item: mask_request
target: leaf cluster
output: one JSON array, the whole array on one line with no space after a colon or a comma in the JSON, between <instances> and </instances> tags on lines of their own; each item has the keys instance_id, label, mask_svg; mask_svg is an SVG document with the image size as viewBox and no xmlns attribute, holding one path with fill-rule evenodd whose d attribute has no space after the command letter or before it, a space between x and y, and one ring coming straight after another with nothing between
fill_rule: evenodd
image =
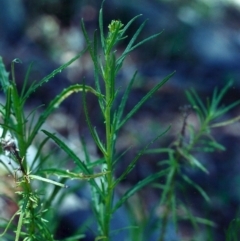
<instances>
[{"instance_id":1,"label":"leaf cluster","mask_svg":"<svg viewBox=\"0 0 240 241\"><path fill-rule=\"evenodd\" d=\"M208 97L205 104L194 90L186 91L186 95L190 105L186 106L182 108L183 114L183 122L181 131L174 143L168 148L161 148L148 150L147 153L167 153L167 159L158 163L163 169L161 172L165 171L165 184L163 185L156 184L155 187L162 189L160 205L166 206L165 212L163 212L162 221L162 230L160 240L164 240L164 234L166 230L167 221L171 213L175 225L177 225L177 219L189 219L195 228L198 229L198 223L212 226L216 226L212 221L199 217L194 216L189 208L188 203L184 204L185 203L176 196L178 192L184 193L185 187L187 185L194 188L203 198L205 201L210 202L210 198L203 188L202 188L188 176L184 170L189 168L201 171L208 175L209 173L207 167L203 165L201 161L197 159L196 154L198 152L203 152L224 151L225 147L216 141L211 133L212 128L215 128L231 124L239 119L239 116L226 121L216 121L219 119L233 108L240 104L239 100L226 106L222 104L225 95L234 82L230 81L226 86L219 91L216 87L211 98ZM198 118L198 126L194 125L188 124L188 116L191 114L195 114ZM179 217L176 211L181 206L185 211L185 216L183 215Z\"/></svg>"}]
</instances>

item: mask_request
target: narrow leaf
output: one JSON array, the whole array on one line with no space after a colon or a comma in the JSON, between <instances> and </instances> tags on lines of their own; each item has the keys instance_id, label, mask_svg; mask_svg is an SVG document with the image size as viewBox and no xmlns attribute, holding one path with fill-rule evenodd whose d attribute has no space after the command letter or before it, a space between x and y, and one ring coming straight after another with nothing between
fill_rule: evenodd
<instances>
[{"instance_id":1,"label":"narrow leaf","mask_svg":"<svg viewBox=\"0 0 240 241\"><path fill-rule=\"evenodd\" d=\"M10 84L9 79L9 73L7 72L1 56L0 57L0 81L3 91L6 93Z\"/></svg>"},{"instance_id":2,"label":"narrow leaf","mask_svg":"<svg viewBox=\"0 0 240 241\"><path fill-rule=\"evenodd\" d=\"M137 38L142 30L146 24L147 20L145 20L140 26L135 33L129 42L125 50L122 55L126 55L126 53L128 53L132 47Z\"/></svg>"},{"instance_id":3,"label":"narrow leaf","mask_svg":"<svg viewBox=\"0 0 240 241\"><path fill-rule=\"evenodd\" d=\"M16 216L20 214L18 209L15 214L10 218L7 225L2 233L0 233L0 237L3 237L10 228L10 226L13 221L14 219L15 221Z\"/></svg>"},{"instance_id":4,"label":"narrow leaf","mask_svg":"<svg viewBox=\"0 0 240 241\"><path fill-rule=\"evenodd\" d=\"M168 172L167 178L165 186L161 195L161 199L160 203L161 205L165 204L166 201L168 197L168 194L172 191L170 190L174 187L172 187L172 183L176 174L176 169L174 168L167 168Z\"/></svg>"},{"instance_id":5,"label":"narrow leaf","mask_svg":"<svg viewBox=\"0 0 240 241\"><path fill-rule=\"evenodd\" d=\"M143 15L141 14L140 14L136 16L129 21L122 30L121 32L121 36L125 36L124 35L127 30L135 20L141 16Z\"/></svg>"},{"instance_id":6,"label":"narrow leaf","mask_svg":"<svg viewBox=\"0 0 240 241\"><path fill-rule=\"evenodd\" d=\"M181 154L184 158L190 162L190 164L194 166L199 168L200 169L204 172L208 174L209 174L208 170L192 155L183 149L181 148L176 149L178 150L179 154Z\"/></svg>"},{"instance_id":7,"label":"narrow leaf","mask_svg":"<svg viewBox=\"0 0 240 241\"><path fill-rule=\"evenodd\" d=\"M73 162L81 169L84 174L90 175L91 173L87 167L86 166L84 162L82 162L76 154L62 141L54 135L45 130L42 130L45 134L51 138L60 148L68 154L71 159L72 157ZM95 179L90 179L89 182L97 189L100 194L102 193L99 187L95 181L93 180Z\"/></svg>"},{"instance_id":8,"label":"narrow leaf","mask_svg":"<svg viewBox=\"0 0 240 241\"><path fill-rule=\"evenodd\" d=\"M132 47L130 46L127 47L121 56L117 59L116 64L116 74L119 71L122 66L123 62L128 54L136 48L148 41L154 38L159 36L162 32L155 34L143 40L137 44Z\"/></svg>"},{"instance_id":9,"label":"narrow leaf","mask_svg":"<svg viewBox=\"0 0 240 241\"><path fill-rule=\"evenodd\" d=\"M221 116L226 113L230 110L236 106L240 104L240 100L239 100L235 102L230 104L231 105L229 105L225 107L223 107L218 110L214 113L214 119L220 116Z\"/></svg>"},{"instance_id":10,"label":"narrow leaf","mask_svg":"<svg viewBox=\"0 0 240 241\"><path fill-rule=\"evenodd\" d=\"M45 182L58 186L62 187L66 187L65 184L60 183L47 178L41 177L42 176L32 175L33 174L29 175L29 178L42 181Z\"/></svg>"},{"instance_id":11,"label":"narrow leaf","mask_svg":"<svg viewBox=\"0 0 240 241\"><path fill-rule=\"evenodd\" d=\"M217 224L210 220L203 218L194 216L196 217L194 217L196 221L197 222L201 224L207 225L213 227L217 227Z\"/></svg>"},{"instance_id":12,"label":"narrow leaf","mask_svg":"<svg viewBox=\"0 0 240 241\"><path fill-rule=\"evenodd\" d=\"M103 5L104 1L102 1L101 10L100 8L99 17L99 22L100 34L102 49L105 51L103 52L107 51L105 49L105 40L104 36L103 23Z\"/></svg>"},{"instance_id":13,"label":"narrow leaf","mask_svg":"<svg viewBox=\"0 0 240 241\"><path fill-rule=\"evenodd\" d=\"M127 199L129 198L145 186L164 175L167 173L167 170L163 170L163 171L153 174L144 179L140 181L126 192L120 199L116 204L113 209L112 212L113 213L126 202Z\"/></svg>"},{"instance_id":14,"label":"narrow leaf","mask_svg":"<svg viewBox=\"0 0 240 241\"><path fill-rule=\"evenodd\" d=\"M95 30L94 35L94 41L93 45L89 37L85 27L83 19L81 21L81 26L84 36L85 39L87 43L87 48L89 52L94 65L94 77L96 89L101 95L100 83L99 78L100 73L101 75L101 70L99 66L99 63L97 49L97 33ZM103 100L102 98L98 98L98 100L100 104L101 109L103 110ZM101 29L100 30L101 32Z\"/></svg>"},{"instance_id":15,"label":"narrow leaf","mask_svg":"<svg viewBox=\"0 0 240 241\"><path fill-rule=\"evenodd\" d=\"M232 124L240 120L240 115L236 117L226 121L212 124L210 127L213 128L225 126Z\"/></svg>"},{"instance_id":16,"label":"narrow leaf","mask_svg":"<svg viewBox=\"0 0 240 241\"><path fill-rule=\"evenodd\" d=\"M174 153L174 150L170 148L156 148L154 149L150 149L145 152L146 154L150 154L165 153Z\"/></svg>"},{"instance_id":17,"label":"narrow leaf","mask_svg":"<svg viewBox=\"0 0 240 241\"><path fill-rule=\"evenodd\" d=\"M136 77L137 73L138 72L135 72L125 91L122 97L119 107L117 111L116 120L118 123L122 118L123 112L125 108L127 100L128 100L128 97L130 93L131 89Z\"/></svg>"},{"instance_id":18,"label":"narrow leaf","mask_svg":"<svg viewBox=\"0 0 240 241\"><path fill-rule=\"evenodd\" d=\"M53 134L45 130L42 130L44 134L45 134L50 138L64 151L71 157L74 163L80 168L83 173L87 174L91 174L87 168L83 161L81 161L77 155L61 140Z\"/></svg>"},{"instance_id":19,"label":"narrow leaf","mask_svg":"<svg viewBox=\"0 0 240 241\"><path fill-rule=\"evenodd\" d=\"M45 122L48 117L64 100L71 95L71 94L76 93L83 91L83 85L75 84L65 89L57 96L51 101L47 108L40 116L30 136L28 140L28 144L29 146L32 142L43 123ZM100 94L96 92L93 88L89 86L85 86L85 90L91 92L96 95L99 96Z\"/></svg>"},{"instance_id":20,"label":"narrow leaf","mask_svg":"<svg viewBox=\"0 0 240 241\"><path fill-rule=\"evenodd\" d=\"M32 68L33 62L31 62L27 70L27 72L25 76L21 92L20 96L20 100L21 98L23 101L23 96L24 96L27 85L28 79L29 81L29 76Z\"/></svg>"},{"instance_id":21,"label":"narrow leaf","mask_svg":"<svg viewBox=\"0 0 240 241\"><path fill-rule=\"evenodd\" d=\"M90 39L87 33L84 23L83 19L81 22L81 26L85 39L87 43L87 49L89 52L91 57L94 64L94 67L98 74L99 73L101 72L97 70L99 69L98 65L98 59L95 51L98 49L96 49L97 47L97 43L96 32L94 35L94 45L93 47Z\"/></svg>"},{"instance_id":22,"label":"narrow leaf","mask_svg":"<svg viewBox=\"0 0 240 241\"><path fill-rule=\"evenodd\" d=\"M153 94L157 91L174 75L175 71L174 72L170 74L166 77L158 84L152 89L139 101L137 105L134 106L134 107L127 115L117 127L116 130L120 129L138 110Z\"/></svg>"},{"instance_id":23,"label":"narrow leaf","mask_svg":"<svg viewBox=\"0 0 240 241\"><path fill-rule=\"evenodd\" d=\"M113 188L122 180L130 173L136 164L138 160L145 152L151 144L152 144L158 139L166 133L170 128L170 127L168 128L162 133L146 145L135 157L130 163L128 166L119 178L116 179L113 185Z\"/></svg>"},{"instance_id":24,"label":"narrow leaf","mask_svg":"<svg viewBox=\"0 0 240 241\"><path fill-rule=\"evenodd\" d=\"M40 156L42 152L42 150L44 146L47 142L49 139L49 137L46 137L40 144L39 146L38 144L37 152L34 158L31 162L31 165L30 170L32 170L35 165L36 167L36 164L38 160L38 159ZM42 163L41 161L41 163L40 166Z\"/></svg>"},{"instance_id":25,"label":"narrow leaf","mask_svg":"<svg viewBox=\"0 0 240 241\"><path fill-rule=\"evenodd\" d=\"M77 55L69 61L58 68L38 82L36 83L30 88L28 90L24 96L23 98L24 100L28 98L34 91L42 85L47 82L57 74L60 73L71 64L82 56L87 50L87 48L86 48L83 50Z\"/></svg>"},{"instance_id":26,"label":"narrow leaf","mask_svg":"<svg viewBox=\"0 0 240 241\"><path fill-rule=\"evenodd\" d=\"M215 105L219 105L220 102L230 87L232 86L233 82L232 80L228 82L220 92L217 96L214 102L215 103L217 104Z\"/></svg>"},{"instance_id":27,"label":"narrow leaf","mask_svg":"<svg viewBox=\"0 0 240 241\"><path fill-rule=\"evenodd\" d=\"M109 172L104 172L91 174L77 173L68 170L50 169L45 169L41 170L37 173L43 173L49 175L55 175L59 177L73 179L89 180L95 178L100 177L107 174Z\"/></svg>"},{"instance_id":28,"label":"narrow leaf","mask_svg":"<svg viewBox=\"0 0 240 241\"><path fill-rule=\"evenodd\" d=\"M68 238L61 239L61 241L74 241L84 239L86 235L84 234L77 234L79 235L75 235Z\"/></svg>"},{"instance_id":29,"label":"narrow leaf","mask_svg":"<svg viewBox=\"0 0 240 241\"><path fill-rule=\"evenodd\" d=\"M189 184L194 187L194 188L198 190L198 191L207 202L210 202L210 199L206 192L197 184L194 182L187 176L183 174L183 175L180 176L184 179L182 180L184 180Z\"/></svg>"},{"instance_id":30,"label":"narrow leaf","mask_svg":"<svg viewBox=\"0 0 240 241\"><path fill-rule=\"evenodd\" d=\"M162 32L149 36L151 37L146 38L138 43L128 50L129 51L124 53L127 54L135 49L141 45L142 45L146 42L151 40L152 39L157 37L162 34L163 31L160 31Z\"/></svg>"},{"instance_id":31,"label":"narrow leaf","mask_svg":"<svg viewBox=\"0 0 240 241\"><path fill-rule=\"evenodd\" d=\"M101 151L101 152L105 154L106 152L104 145L100 140L95 129L92 125L88 111L87 106L86 100L86 96L85 91L83 91L82 100L83 98L83 106L86 119L87 124L90 131L91 135L93 138L98 147ZM83 87L85 86L84 84ZM84 88L82 89L84 90Z\"/></svg>"},{"instance_id":32,"label":"narrow leaf","mask_svg":"<svg viewBox=\"0 0 240 241\"><path fill-rule=\"evenodd\" d=\"M201 115L201 118L204 119L207 115L207 110L202 101L199 97L197 93L192 89L191 92L189 91L186 92L187 97L191 104L192 104L193 108L197 108L198 113L202 114Z\"/></svg>"},{"instance_id":33,"label":"narrow leaf","mask_svg":"<svg viewBox=\"0 0 240 241\"><path fill-rule=\"evenodd\" d=\"M6 96L5 113L3 116L4 122L4 124L9 125L11 122L11 105L12 91L12 87L10 84L7 88ZM2 136L0 137L4 138L7 133L8 129L3 126L2 125L3 129Z\"/></svg>"}]
</instances>

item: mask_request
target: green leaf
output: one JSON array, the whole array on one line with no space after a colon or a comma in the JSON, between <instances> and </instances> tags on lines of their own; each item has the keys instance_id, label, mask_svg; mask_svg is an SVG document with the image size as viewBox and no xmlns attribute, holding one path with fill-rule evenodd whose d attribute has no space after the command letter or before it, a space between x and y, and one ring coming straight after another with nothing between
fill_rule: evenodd
<instances>
[{"instance_id":1,"label":"green leaf","mask_svg":"<svg viewBox=\"0 0 240 241\"><path fill-rule=\"evenodd\" d=\"M97 133L95 129L92 125L89 115L87 107L86 99L85 88L84 89L85 84L83 84L83 96L82 94L84 112L86 119L87 124L90 131L91 135L93 138L98 147L105 156L106 152L106 148L105 148L103 143L101 142Z\"/></svg>"},{"instance_id":2,"label":"green leaf","mask_svg":"<svg viewBox=\"0 0 240 241\"><path fill-rule=\"evenodd\" d=\"M16 133L16 137L17 139L20 152L20 156L25 156L27 147L25 142L26 124L26 120L24 116L24 113L23 106L20 104L21 102L16 84L12 84L12 96L11 94L12 100L12 112L16 120L16 122L14 125L17 131ZM25 160L22 161L25 163Z\"/></svg>"},{"instance_id":3,"label":"green leaf","mask_svg":"<svg viewBox=\"0 0 240 241\"><path fill-rule=\"evenodd\" d=\"M9 86L11 85L9 79L9 72L7 72L1 56L0 57L0 81L2 88L5 93L7 92Z\"/></svg>"},{"instance_id":4,"label":"green leaf","mask_svg":"<svg viewBox=\"0 0 240 241\"><path fill-rule=\"evenodd\" d=\"M81 21L81 26L84 36L85 39L87 43L87 48L89 52L94 65L94 72L95 86L97 91L101 94L101 90L100 86L99 75L101 74L101 70L99 65L98 54L98 46L97 37L97 33L95 30L94 35L94 41L93 46L90 39L87 33L84 23L83 18ZM102 98L98 98L99 103L102 111L103 111L104 101ZM100 30L101 32L101 29Z\"/></svg>"},{"instance_id":5,"label":"green leaf","mask_svg":"<svg viewBox=\"0 0 240 241\"><path fill-rule=\"evenodd\" d=\"M230 87L232 86L233 82L232 80L230 81L226 84L224 88L223 87L219 94L217 94L217 89L216 91L214 90L212 101L214 108L215 109L217 109L217 107L224 96Z\"/></svg>"},{"instance_id":6,"label":"green leaf","mask_svg":"<svg viewBox=\"0 0 240 241\"><path fill-rule=\"evenodd\" d=\"M226 113L230 110L236 106L240 104L240 100L239 100L235 102L230 104L231 105L227 105L229 106L219 108L219 110L216 110L214 114L214 117L211 119L214 119L220 116L221 116Z\"/></svg>"},{"instance_id":7,"label":"green leaf","mask_svg":"<svg viewBox=\"0 0 240 241\"><path fill-rule=\"evenodd\" d=\"M154 143L154 142L166 133L170 128L171 127L167 128L164 132L159 135L145 146L135 157L130 163L123 173L121 174L119 178L116 179L113 185L113 188L122 180L130 173L135 166L138 160L146 151L150 145Z\"/></svg>"},{"instance_id":8,"label":"green leaf","mask_svg":"<svg viewBox=\"0 0 240 241\"><path fill-rule=\"evenodd\" d=\"M113 52L111 55L111 61L110 66L111 64L110 68L111 66L110 75L110 80L108 84L109 84L112 98L111 97L110 103L106 103L109 105L111 105L114 100L115 96L115 78L116 80L115 71L115 64L116 58L115 60L115 55Z\"/></svg>"},{"instance_id":9,"label":"green leaf","mask_svg":"<svg viewBox=\"0 0 240 241\"><path fill-rule=\"evenodd\" d=\"M141 14L140 14L136 16L131 19L125 26L122 30L121 33L121 37L123 37L123 36L127 30L135 20L141 16L143 15Z\"/></svg>"},{"instance_id":10,"label":"green leaf","mask_svg":"<svg viewBox=\"0 0 240 241\"><path fill-rule=\"evenodd\" d=\"M170 199L171 205L172 214L173 224L176 231L177 228L177 209L178 211L177 206L176 199L176 195L171 195Z\"/></svg>"},{"instance_id":11,"label":"green leaf","mask_svg":"<svg viewBox=\"0 0 240 241\"><path fill-rule=\"evenodd\" d=\"M0 232L0 237L3 237L7 232L10 228L11 223L15 220L16 216L20 214L19 212L20 212L18 209L8 221L7 226L5 228L1 234Z\"/></svg>"},{"instance_id":12,"label":"green leaf","mask_svg":"<svg viewBox=\"0 0 240 241\"><path fill-rule=\"evenodd\" d=\"M38 144L37 152L34 158L31 162L30 170L33 170L34 167L37 168L35 167L38 161L38 159L39 159L42 152L42 150L45 144L46 144L50 137L46 137L40 144L39 146ZM41 162L39 165L42 165L43 164L42 159ZM39 168L39 167L40 166L36 167Z\"/></svg>"},{"instance_id":13,"label":"green leaf","mask_svg":"<svg viewBox=\"0 0 240 241\"><path fill-rule=\"evenodd\" d=\"M31 62L27 70L27 72L25 76L21 92L20 96L20 99L24 100L22 99L24 99L23 96L24 96L27 85L28 79L29 81L29 76L32 68L33 62ZM23 103L22 104L23 106Z\"/></svg>"},{"instance_id":14,"label":"green leaf","mask_svg":"<svg viewBox=\"0 0 240 241\"><path fill-rule=\"evenodd\" d=\"M33 175L31 174L30 173L29 178L42 181L45 182L58 186L62 187L66 187L65 184L60 183L47 178L42 177L37 175Z\"/></svg>"},{"instance_id":15,"label":"green leaf","mask_svg":"<svg viewBox=\"0 0 240 241\"><path fill-rule=\"evenodd\" d=\"M87 169L92 168L105 164L103 163L105 163L105 159L104 158L100 158L100 159L95 160L97 161L93 161L89 162L91 161L87 162L86 160L86 166L89 168Z\"/></svg>"},{"instance_id":16,"label":"green leaf","mask_svg":"<svg viewBox=\"0 0 240 241\"><path fill-rule=\"evenodd\" d=\"M87 165L91 164L90 156L88 150L87 151L87 146L85 140L83 136L80 136L81 141L83 149L84 154L85 156L85 160Z\"/></svg>"},{"instance_id":17,"label":"green leaf","mask_svg":"<svg viewBox=\"0 0 240 241\"><path fill-rule=\"evenodd\" d=\"M32 132L33 129L35 124L36 124L35 117L36 114L38 109L44 106L45 105L41 105L39 106L38 106L32 110L31 111L26 118L26 119L28 123L28 128L27 133L26 133L28 137L29 137ZM30 118L31 115L31 120Z\"/></svg>"},{"instance_id":18,"label":"green leaf","mask_svg":"<svg viewBox=\"0 0 240 241\"><path fill-rule=\"evenodd\" d=\"M233 219L230 223L228 228L226 232L226 241L239 241L239 236L240 224L240 220L238 217L237 219Z\"/></svg>"},{"instance_id":19,"label":"green leaf","mask_svg":"<svg viewBox=\"0 0 240 241\"><path fill-rule=\"evenodd\" d=\"M166 153L174 153L174 150L170 148L156 148L154 149L150 149L145 152L147 154L151 154Z\"/></svg>"},{"instance_id":20,"label":"green leaf","mask_svg":"<svg viewBox=\"0 0 240 241\"><path fill-rule=\"evenodd\" d=\"M161 195L161 199L160 203L161 205L165 204L165 203L167 199L168 194L171 193L171 189L173 189L172 184L173 181L176 174L176 171L178 171L174 168L167 168L166 170L168 171L167 178L165 186Z\"/></svg>"},{"instance_id":21,"label":"green leaf","mask_svg":"<svg viewBox=\"0 0 240 241\"><path fill-rule=\"evenodd\" d=\"M104 1L102 1L101 10L100 8L99 17L99 23L100 33L101 41L102 49L104 50L104 54L106 50L105 47L105 40L103 26L103 7Z\"/></svg>"},{"instance_id":22,"label":"green leaf","mask_svg":"<svg viewBox=\"0 0 240 241\"><path fill-rule=\"evenodd\" d=\"M213 128L225 126L232 124L240 120L240 115L236 117L226 121L215 123L210 125L211 128Z\"/></svg>"},{"instance_id":23,"label":"green leaf","mask_svg":"<svg viewBox=\"0 0 240 241\"><path fill-rule=\"evenodd\" d=\"M99 173L89 174L78 173L67 170L62 170L51 168L53 169L43 169L38 172L39 173L43 173L49 175L55 175L59 177L73 179L89 180L95 178L103 176L107 174L109 172L103 172Z\"/></svg>"},{"instance_id":24,"label":"green leaf","mask_svg":"<svg viewBox=\"0 0 240 241\"><path fill-rule=\"evenodd\" d=\"M87 167L85 163L79 159L79 158L66 144L54 135L47 131L46 130L42 130L45 134L51 138L60 148L68 154L71 159L72 157L73 162L77 165L84 174L90 175L92 174L88 168ZM90 179L89 181L93 187L94 186L99 193L100 194L102 194L102 192L98 185L97 184L94 180L95 179Z\"/></svg>"},{"instance_id":25,"label":"green leaf","mask_svg":"<svg viewBox=\"0 0 240 241\"><path fill-rule=\"evenodd\" d=\"M189 161L191 165L197 167L203 171L204 172L208 174L209 174L208 170L192 155L185 150L181 148L178 148L177 150L179 153L180 154L187 160Z\"/></svg>"},{"instance_id":26,"label":"green leaf","mask_svg":"<svg viewBox=\"0 0 240 241\"><path fill-rule=\"evenodd\" d=\"M113 163L113 166L115 166L118 161L122 159L120 158L123 157L132 147L133 146L129 146L125 151L124 149L124 153L123 151L117 158L116 157Z\"/></svg>"},{"instance_id":27,"label":"green leaf","mask_svg":"<svg viewBox=\"0 0 240 241\"><path fill-rule=\"evenodd\" d=\"M98 78L98 74L100 73L98 64L97 51L97 42L96 31L94 34L94 43L93 47L90 39L87 33L84 23L83 19L81 22L81 26L85 39L87 43L87 49L89 52L91 57L94 64L95 73L93 77ZM95 83L96 81L96 79L95 78ZM100 88L99 85L98 87Z\"/></svg>"},{"instance_id":28,"label":"green leaf","mask_svg":"<svg viewBox=\"0 0 240 241\"><path fill-rule=\"evenodd\" d=\"M197 184L190 179L189 177L184 174L181 175L181 176L183 179L185 181L192 186L197 190L198 190L198 191L203 197L207 202L210 202L210 199L206 192Z\"/></svg>"},{"instance_id":29,"label":"green leaf","mask_svg":"<svg viewBox=\"0 0 240 241\"><path fill-rule=\"evenodd\" d=\"M50 114L67 98L72 94L75 93L82 92L83 90L83 85L75 84L65 89L58 95L52 100L46 109L40 116L32 132L29 137L28 142L28 146L31 144L37 133ZM85 86L85 90L91 92L96 95L99 96L100 94L93 89L93 88L89 86Z\"/></svg>"},{"instance_id":30,"label":"green leaf","mask_svg":"<svg viewBox=\"0 0 240 241\"><path fill-rule=\"evenodd\" d=\"M203 218L194 216L196 217L194 217L196 221L197 222L201 224L207 225L213 227L217 227L217 224L210 220Z\"/></svg>"},{"instance_id":31,"label":"green leaf","mask_svg":"<svg viewBox=\"0 0 240 241\"><path fill-rule=\"evenodd\" d=\"M101 73L99 65L99 60L97 56L98 56L98 46L97 33L95 30L94 34L93 51L94 60L93 58L94 66L94 72L95 86L96 90L101 94L101 92L99 76ZM99 103L101 108L103 108L103 105L104 103L102 98L98 98Z\"/></svg>"},{"instance_id":32,"label":"green leaf","mask_svg":"<svg viewBox=\"0 0 240 241\"><path fill-rule=\"evenodd\" d=\"M201 120L202 121L204 120L207 115L207 110L202 101L199 97L197 93L192 89L190 91L186 91L186 95L188 100L191 104L192 106L197 112L198 113Z\"/></svg>"},{"instance_id":33,"label":"green leaf","mask_svg":"<svg viewBox=\"0 0 240 241\"><path fill-rule=\"evenodd\" d=\"M44 83L48 82L51 78L55 77L56 74L60 73L71 64L82 56L87 50L87 48L86 48L83 50L77 55L76 56L66 63L62 65L51 73L38 82L35 82L35 84L31 86L22 98L24 102L33 92L37 91L35 90L44 84Z\"/></svg>"},{"instance_id":34,"label":"green leaf","mask_svg":"<svg viewBox=\"0 0 240 241\"><path fill-rule=\"evenodd\" d=\"M113 213L126 202L127 199L129 198L145 186L157 179L163 176L167 173L167 170L163 170L163 171L153 174L140 181L126 192L120 199L116 204L113 209L112 212Z\"/></svg>"},{"instance_id":35,"label":"green leaf","mask_svg":"<svg viewBox=\"0 0 240 241\"><path fill-rule=\"evenodd\" d=\"M116 72L118 72L122 66L124 60L128 54L136 48L148 41L160 35L162 32L155 34L141 41L137 44L133 46L134 43L142 30L145 25L147 21L148 20L145 20L138 29L133 36L123 53L117 60L116 63ZM138 16L135 16L137 17L133 19L135 20Z\"/></svg>"},{"instance_id":36,"label":"green leaf","mask_svg":"<svg viewBox=\"0 0 240 241\"><path fill-rule=\"evenodd\" d=\"M126 54L128 54L130 52L133 45L140 33L146 24L147 20L145 20L140 26L135 33L129 42L125 50L122 55L122 56L126 56ZM121 57L120 56L119 60L123 59ZM122 62L121 60L120 62Z\"/></svg>"},{"instance_id":37,"label":"green leaf","mask_svg":"<svg viewBox=\"0 0 240 241\"><path fill-rule=\"evenodd\" d=\"M25 215L25 211L22 210L19 214L18 224L17 227L15 241L19 241L20 236L22 227L23 225L23 220Z\"/></svg>"},{"instance_id":38,"label":"green leaf","mask_svg":"<svg viewBox=\"0 0 240 241\"><path fill-rule=\"evenodd\" d=\"M128 97L130 93L131 89L136 77L137 73L138 72L135 72L125 91L123 95L119 106L117 112L115 122L116 124L114 125L118 125L122 118L123 112L125 108L127 100L128 100Z\"/></svg>"},{"instance_id":39,"label":"green leaf","mask_svg":"<svg viewBox=\"0 0 240 241\"><path fill-rule=\"evenodd\" d=\"M152 39L157 37L162 34L163 31L160 31L162 32L152 35L149 37L141 41L132 47L127 50L129 51L126 51L122 54L125 56L130 52L132 51L141 45L142 45L146 42L152 40Z\"/></svg>"},{"instance_id":40,"label":"green leaf","mask_svg":"<svg viewBox=\"0 0 240 241\"><path fill-rule=\"evenodd\" d=\"M84 174L91 174L83 161L79 159L79 158L65 143L53 134L45 130L42 130L44 134L45 134L50 138L64 151L71 157L74 162L80 169Z\"/></svg>"},{"instance_id":41,"label":"green leaf","mask_svg":"<svg viewBox=\"0 0 240 241\"><path fill-rule=\"evenodd\" d=\"M85 238L86 235L84 234L77 234L79 235L75 235L68 238L61 239L61 241L74 241L79 240Z\"/></svg>"},{"instance_id":42,"label":"green leaf","mask_svg":"<svg viewBox=\"0 0 240 241\"><path fill-rule=\"evenodd\" d=\"M15 58L11 63L11 71L12 81L15 86L16 81L15 76L15 63L20 64L18 63L22 64L22 62L19 58Z\"/></svg>"},{"instance_id":43,"label":"green leaf","mask_svg":"<svg viewBox=\"0 0 240 241\"><path fill-rule=\"evenodd\" d=\"M138 110L149 98L165 84L170 78L174 75L175 71L174 72L170 74L166 77L158 84L145 95L133 108L126 116L117 127L116 130L120 129Z\"/></svg>"},{"instance_id":44,"label":"green leaf","mask_svg":"<svg viewBox=\"0 0 240 241\"><path fill-rule=\"evenodd\" d=\"M187 214L187 217L182 216L182 219L190 219L190 220L192 224L196 230L200 230L198 228L198 223L201 224L207 225L212 227L216 227L217 225L212 221L207 219L194 216L191 211L188 207L191 205L188 204L186 205L182 205L181 208L183 208L184 212L188 213Z\"/></svg>"},{"instance_id":45,"label":"green leaf","mask_svg":"<svg viewBox=\"0 0 240 241\"><path fill-rule=\"evenodd\" d=\"M207 141L203 140L199 142L204 144L204 147L211 148L214 150L216 150L225 151L226 149L224 146L218 143L214 140ZM201 148L200 146L200 150L201 152Z\"/></svg>"},{"instance_id":46,"label":"green leaf","mask_svg":"<svg viewBox=\"0 0 240 241\"><path fill-rule=\"evenodd\" d=\"M11 117L11 107L12 91L12 87L10 84L7 88L6 86L7 90L6 93L6 97L5 112L3 116L5 126L6 125L12 124ZM9 129L4 126L4 125L0 125L3 127L2 137L1 135L2 138L6 136L8 130Z\"/></svg>"}]
</instances>

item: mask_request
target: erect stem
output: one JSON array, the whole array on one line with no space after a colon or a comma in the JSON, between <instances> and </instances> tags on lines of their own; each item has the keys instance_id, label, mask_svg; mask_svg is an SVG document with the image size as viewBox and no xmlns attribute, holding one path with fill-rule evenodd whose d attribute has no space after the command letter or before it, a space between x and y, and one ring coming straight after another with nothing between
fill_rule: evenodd
<instances>
[{"instance_id":1,"label":"erect stem","mask_svg":"<svg viewBox=\"0 0 240 241\"><path fill-rule=\"evenodd\" d=\"M103 239L106 241L110 240L109 237L110 224L112 213L113 187L112 189L113 179L113 168L112 164L113 152L113 139L114 131L112 128L112 121L111 117L112 101L113 98L112 93L112 86L110 73L111 69L111 67L115 67L116 66L111 66L110 57L110 55L106 55L105 80L105 86L106 100L105 115L106 149L105 159L107 168L106 181L105 186L106 196L105 201L104 226L103 234L105 238Z\"/></svg>"}]
</instances>

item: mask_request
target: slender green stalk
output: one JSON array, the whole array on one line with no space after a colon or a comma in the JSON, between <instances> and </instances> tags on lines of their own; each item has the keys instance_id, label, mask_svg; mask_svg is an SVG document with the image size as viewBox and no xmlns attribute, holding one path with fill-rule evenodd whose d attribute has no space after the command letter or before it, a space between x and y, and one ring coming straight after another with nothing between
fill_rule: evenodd
<instances>
[{"instance_id":1,"label":"slender green stalk","mask_svg":"<svg viewBox=\"0 0 240 241\"><path fill-rule=\"evenodd\" d=\"M145 25L146 21L139 27L120 57L116 60L116 52L115 48L118 42L126 37L124 35L126 31L132 23L138 16L134 18L124 27L120 21L116 20L112 20L108 27L108 35L105 37L103 29L103 12L101 8L99 16L99 25L103 57L102 59L98 59L97 46L97 39L95 33L93 44L89 38L83 22L81 23L83 31L94 66L95 88L100 92L99 76L101 76L103 80L105 89L104 96L100 101L99 97L99 106L103 114L105 129L105 143L103 144L98 137L96 130L93 127L91 123L87 108L86 99L85 97L83 98L84 110L91 135L104 156L105 162L106 174L101 183L102 192L98 194L104 198L100 206L96 201L93 202L96 218L98 222L100 232L96 239L99 240L109 241L111 232L110 227L112 216L117 209L132 195L138 190L161 175L152 175L132 189L126 192L116 205L114 208L113 203L114 190L119 182L127 176L134 167L137 161L143 153L149 144L142 151L138 153L134 159L130 161L129 165L116 182L114 176L115 166L116 162L115 157L115 146L117 139L117 134L120 129L155 92L174 74L171 74L158 84L143 97L141 101L125 116L123 116L124 108L131 88L136 76L135 73L128 87L122 98L122 101L118 108L114 109L114 102L118 92L115 87L116 76L123 64L123 62L128 54L134 49L152 38L159 36L158 34L152 36L135 44L136 39ZM156 141L162 134L155 139Z\"/></svg>"},{"instance_id":2,"label":"slender green stalk","mask_svg":"<svg viewBox=\"0 0 240 241\"><path fill-rule=\"evenodd\" d=\"M106 77L105 81L106 85L106 99L105 118L106 138L106 153L105 158L107 166L107 171L109 171L110 172L106 175L107 185L106 189L107 187L106 194L107 192L106 201L106 208L104 224L104 230L103 236L107 238L103 239L107 241L109 240L109 230L111 215L112 204L113 194L112 186L113 180L112 157L113 158L112 148L112 144L111 115L111 106L112 108L111 101L112 98L111 93L111 88L109 84L110 80L108 78L108 73L106 73ZM107 63L106 64L108 68L108 59L106 59ZM108 72L108 70L105 71Z\"/></svg>"}]
</instances>

